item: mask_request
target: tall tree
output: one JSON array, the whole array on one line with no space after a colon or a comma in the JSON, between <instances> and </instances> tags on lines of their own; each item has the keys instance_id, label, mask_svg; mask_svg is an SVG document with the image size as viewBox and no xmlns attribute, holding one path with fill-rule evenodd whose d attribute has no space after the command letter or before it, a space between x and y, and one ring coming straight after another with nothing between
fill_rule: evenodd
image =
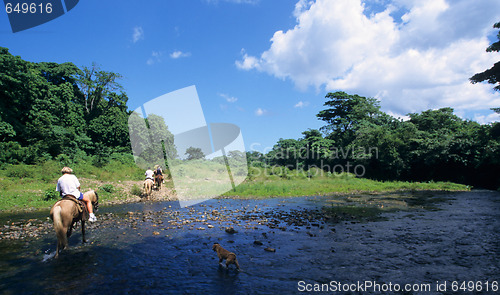
<instances>
[{"instance_id":1,"label":"tall tree","mask_svg":"<svg viewBox=\"0 0 500 295\"><path fill-rule=\"evenodd\" d=\"M329 108L319 112L317 115L318 118L328 123L329 124L321 128L329 137L344 145L353 140L355 132L362 122L375 122L380 114L381 114L379 102L374 98L368 98L357 95L350 95L344 92L338 91L340 92L329 93L325 96L328 100L323 104Z\"/></svg>"},{"instance_id":2,"label":"tall tree","mask_svg":"<svg viewBox=\"0 0 500 295\"><path fill-rule=\"evenodd\" d=\"M86 113L90 114L102 99L107 99L111 93L124 89L117 81L119 79L123 77L119 74L100 70L99 66L93 63L91 68L85 67L81 70L76 81L82 94Z\"/></svg>"},{"instance_id":3,"label":"tall tree","mask_svg":"<svg viewBox=\"0 0 500 295\"><path fill-rule=\"evenodd\" d=\"M113 152L130 152L127 122L128 118L127 96L123 92L118 94L114 90L121 90L121 86L115 80L122 76L114 73L102 71L94 64L92 69L79 70L73 63L59 63L48 62L32 63L10 54L7 48L0 47L0 157L3 161L32 163L40 160L53 159L65 154L71 159L89 154L107 157Z\"/></svg>"},{"instance_id":4,"label":"tall tree","mask_svg":"<svg viewBox=\"0 0 500 295\"><path fill-rule=\"evenodd\" d=\"M187 160L203 159L205 156L201 148L190 147L186 149L185 155L187 156Z\"/></svg>"},{"instance_id":5,"label":"tall tree","mask_svg":"<svg viewBox=\"0 0 500 295\"><path fill-rule=\"evenodd\" d=\"M166 157L173 159L177 157L177 150L174 144L174 136L169 130L165 123L163 117L151 113L146 120L141 115L134 111L129 117L128 126L132 146L131 147L142 168L152 167L154 165L164 163Z\"/></svg>"},{"instance_id":6,"label":"tall tree","mask_svg":"<svg viewBox=\"0 0 500 295\"><path fill-rule=\"evenodd\" d=\"M493 65L493 67L480 73L478 73L471 77L470 80L473 84L481 82L486 81L491 84L499 84L494 87L495 90L500 91L500 61ZM499 41L495 42L489 46L486 50L488 52L500 52L500 32L499 30L497 37ZM494 24L494 28L500 29L500 22Z\"/></svg>"}]
</instances>

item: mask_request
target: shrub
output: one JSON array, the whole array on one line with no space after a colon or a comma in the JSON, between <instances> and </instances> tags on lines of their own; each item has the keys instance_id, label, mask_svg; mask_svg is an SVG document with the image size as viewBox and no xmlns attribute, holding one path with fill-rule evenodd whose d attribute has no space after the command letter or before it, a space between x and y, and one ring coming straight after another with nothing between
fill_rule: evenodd
<instances>
[{"instance_id":1,"label":"shrub","mask_svg":"<svg viewBox=\"0 0 500 295\"><path fill-rule=\"evenodd\" d=\"M33 174L32 171L30 171L26 165L18 165L14 166L8 166L6 169L6 174L8 177L19 178L23 178L32 177Z\"/></svg>"},{"instance_id":2,"label":"shrub","mask_svg":"<svg viewBox=\"0 0 500 295\"><path fill-rule=\"evenodd\" d=\"M237 170L235 174L237 176L244 176L248 175L248 171L243 168L241 168Z\"/></svg>"},{"instance_id":3,"label":"shrub","mask_svg":"<svg viewBox=\"0 0 500 295\"><path fill-rule=\"evenodd\" d=\"M134 184L131 189L131 193L132 195L141 196L142 192L141 188L136 184Z\"/></svg>"},{"instance_id":4,"label":"shrub","mask_svg":"<svg viewBox=\"0 0 500 295\"><path fill-rule=\"evenodd\" d=\"M59 154L55 159L55 161L59 163L60 165L65 166L71 166L73 162L71 158L68 155L64 154Z\"/></svg>"},{"instance_id":5,"label":"shrub","mask_svg":"<svg viewBox=\"0 0 500 295\"><path fill-rule=\"evenodd\" d=\"M136 164L135 163L133 155L129 153L113 153L110 157L111 160L130 166L134 166L134 168Z\"/></svg>"},{"instance_id":6,"label":"shrub","mask_svg":"<svg viewBox=\"0 0 500 295\"><path fill-rule=\"evenodd\" d=\"M114 186L111 184L106 184L104 185L99 187L99 189L104 191L108 193L113 193L115 190Z\"/></svg>"},{"instance_id":7,"label":"shrub","mask_svg":"<svg viewBox=\"0 0 500 295\"><path fill-rule=\"evenodd\" d=\"M43 196L44 194L44 200L47 201L51 200L55 200L59 199L60 195L61 194L54 189L55 188L50 188L45 190Z\"/></svg>"}]
</instances>

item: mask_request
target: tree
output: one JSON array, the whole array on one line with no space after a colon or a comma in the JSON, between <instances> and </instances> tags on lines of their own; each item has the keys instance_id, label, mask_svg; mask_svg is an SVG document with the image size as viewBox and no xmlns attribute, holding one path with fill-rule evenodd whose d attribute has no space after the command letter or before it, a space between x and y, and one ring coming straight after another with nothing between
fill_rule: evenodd
<instances>
[{"instance_id":1,"label":"tree","mask_svg":"<svg viewBox=\"0 0 500 295\"><path fill-rule=\"evenodd\" d=\"M325 97L329 99L323 105L331 108L318 112L317 117L329 124L321 128L323 132L327 133L329 138L334 139L344 145L353 140L354 134L361 123L366 121L371 122L375 122L380 114L381 114L379 102L374 98L368 98L357 95L350 95L344 92L338 91L340 92L328 93Z\"/></svg>"},{"instance_id":2,"label":"tree","mask_svg":"<svg viewBox=\"0 0 500 295\"><path fill-rule=\"evenodd\" d=\"M294 139L286 139L280 138L276 144L274 145L272 150L268 153L266 157L271 165L276 165L294 167L297 165L297 161L301 162L300 156L300 152L305 149L302 142L298 140Z\"/></svg>"},{"instance_id":3,"label":"tree","mask_svg":"<svg viewBox=\"0 0 500 295\"><path fill-rule=\"evenodd\" d=\"M107 159L113 152L130 152L127 122L129 113L126 103L128 99L125 93L116 93L115 90L121 90L121 86L115 80L122 76L115 73L102 71L94 64L92 69L85 68L81 70L70 62L60 64L52 62L31 63L11 54L7 48L0 47L0 141L0 159L6 162L15 163L19 162L32 163L65 156L71 160L91 154ZM3 150L11 147L12 152Z\"/></svg>"},{"instance_id":4,"label":"tree","mask_svg":"<svg viewBox=\"0 0 500 295\"><path fill-rule=\"evenodd\" d=\"M322 160L330 158L331 150L334 146L335 141L328 138L324 138L319 130L315 129L310 129L301 133L305 136L299 141L302 143L302 149L300 152L300 158L303 159L303 163L306 168L314 165L319 167L322 166Z\"/></svg>"},{"instance_id":5,"label":"tree","mask_svg":"<svg viewBox=\"0 0 500 295\"><path fill-rule=\"evenodd\" d=\"M416 125L418 129L424 131L433 133L437 131L444 132L442 131L451 132L455 132L459 128L460 128L463 120L459 117L453 114L454 111L453 108L447 107L436 110L428 110L421 113L412 113L408 114L410 118L410 122Z\"/></svg>"},{"instance_id":6,"label":"tree","mask_svg":"<svg viewBox=\"0 0 500 295\"><path fill-rule=\"evenodd\" d=\"M495 90L500 91L500 61L493 65L493 67L480 73L478 73L471 77L470 80L473 84L481 82L486 81L491 84L499 84L494 87ZM497 35L498 41L490 45L486 50L488 52L500 52L500 30ZM500 22L494 24L494 28L500 29Z\"/></svg>"},{"instance_id":7,"label":"tree","mask_svg":"<svg viewBox=\"0 0 500 295\"><path fill-rule=\"evenodd\" d=\"M102 99L109 98L110 94L118 90L122 90L123 88L116 80L122 78L120 74L100 70L98 65L93 63L91 68L85 67L79 73L76 82L79 87L82 94L86 113L90 114Z\"/></svg>"},{"instance_id":8,"label":"tree","mask_svg":"<svg viewBox=\"0 0 500 295\"><path fill-rule=\"evenodd\" d=\"M186 149L186 151L185 155L187 155L187 160L203 159L205 156L201 148L190 147Z\"/></svg>"},{"instance_id":9,"label":"tree","mask_svg":"<svg viewBox=\"0 0 500 295\"><path fill-rule=\"evenodd\" d=\"M165 163L166 167L167 165L164 158L173 159L177 157L177 151L174 142L174 136L169 130L163 117L155 114L150 114L146 119L136 112L133 112L129 117L128 124L131 147L138 164L143 168L146 168L161 163Z\"/></svg>"}]
</instances>

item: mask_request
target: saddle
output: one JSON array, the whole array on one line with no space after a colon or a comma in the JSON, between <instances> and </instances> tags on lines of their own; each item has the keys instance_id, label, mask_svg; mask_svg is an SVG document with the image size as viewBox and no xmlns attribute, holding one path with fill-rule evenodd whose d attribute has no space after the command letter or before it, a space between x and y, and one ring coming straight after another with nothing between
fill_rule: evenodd
<instances>
[{"instance_id":1,"label":"saddle","mask_svg":"<svg viewBox=\"0 0 500 295\"><path fill-rule=\"evenodd\" d=\"M71 195L66 195L60 200L68 200L74 202L77 206L79 213L79 214L75 219L74 217L74 222L79 221L79 220L88 221L89 217L89 214L88 209L86 205L83 201L76 199L77 198Z\"/></svg>"}]
</instances>

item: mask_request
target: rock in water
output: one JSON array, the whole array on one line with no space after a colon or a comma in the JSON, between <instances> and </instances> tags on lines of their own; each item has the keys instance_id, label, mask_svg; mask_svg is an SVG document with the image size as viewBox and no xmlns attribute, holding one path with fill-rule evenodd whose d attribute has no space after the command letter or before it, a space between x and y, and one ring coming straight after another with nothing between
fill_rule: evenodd
<instances>
[{"instance_id":1,"label":"rock in water","mask_svg":"<svg viewBox=\"0 0 500 295\"><path fill-rule=\"evenodd\" d=\"M237 231L232 227L226 227L225 230L227 233L232 234L237 233Z\"/></svg>"}]
</instances>

